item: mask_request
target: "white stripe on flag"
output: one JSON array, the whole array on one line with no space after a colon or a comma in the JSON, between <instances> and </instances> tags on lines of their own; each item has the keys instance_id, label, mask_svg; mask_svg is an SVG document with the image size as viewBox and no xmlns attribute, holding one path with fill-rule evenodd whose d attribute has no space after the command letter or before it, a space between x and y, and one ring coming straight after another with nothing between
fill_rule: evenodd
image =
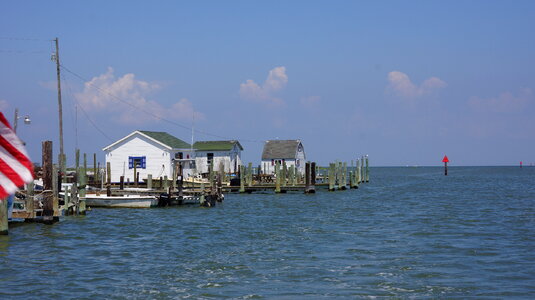
<instances>
[{"instance_id":1,"label":"white stripe on flag","mask_svg":"<svg viewBox=\"0 0 535 300\"><path fill-rule=\"evenodd\" d=\"M0 184L8 194L11 194L17 191L18 189L16 185L8 178L1 172L0 173Z\"/></svg>"},{"instance_id":2,"label":"white stripe on flag","mask_svg":"<svg viewBox=\"0 0 535 300\"><path fill-rule=\"evenodd\" d=\"M33 177L30 171L16 159L7 151L2 147L0 147L0 159L4 160L5 163L10 167L21 177L23 181L27 183L32 181Z\"/></svg>"}]
</instances>

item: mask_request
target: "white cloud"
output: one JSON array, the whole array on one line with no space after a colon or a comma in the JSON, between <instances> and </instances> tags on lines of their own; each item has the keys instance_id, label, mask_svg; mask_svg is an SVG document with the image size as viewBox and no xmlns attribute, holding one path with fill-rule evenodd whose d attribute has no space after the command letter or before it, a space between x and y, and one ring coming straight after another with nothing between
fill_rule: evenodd
<instances>
[{"instance_id":1,"label":"white cloud","mask_svg":"<svg viewBox=\"0 0 535 300\"><path fill-rule=\"evenodd\" d=\"M240 97L243 99L266 104L269 105L283 105L284 101L281 99L274 96L275 93L283 89L286 85L288 81L288 77L285 72L287 71L283 65L270 70L267 78L261 86L252 80L250 79L240 85Z\"/></svg>"},{"instance_id":2,"label":"white cloud","mask_svg":"<svg viewBox=\"0 0 535 300\"><path fill-rule=\"evenodd\" d=\"M519 112L523 110L533 99L533 94L530 88L525 88L520 90L520 92L516 96L510 92L505 92L496 97L488 98L471 97L468 102L471 107L475 110L480 111L486 111L502 113L506 113Z\"/></svg>"},{"instance_id":3,"label":"white cloud","mask_svg":"<svg viewBox=\"0 0 535 300\"><path fill-rule=\"evenodd\" d=\"M9 108L9 104L6 100L0 99L0 111L4 111L8 109Z\"/></svg>"},{"instance_id":4,"label":"white cloud","mask_svg":"<svg viewBox=\"0 0 535 300\"><path fill-rule=\"evenodd\" d=\"M129 124L143 124L149 122L158 120L157 117L169 119L182 120L191 120L193 112L193 104L187 99L183 98L169 107L165 107L155 101L147 99L150 94L160 89L159 84L137 80L134 74L130 73L124 75L118 78L115 77L113 68L109 67L106 73L93 78L84 84L84 88L82 92L75 95L77 99L84 109L118 114L117 120L122 123ZM199 112L195 112L196 119L204 119L204 115Z\"/></svg>"},{"instance_id":5,"label":"white cloud","mask_svg":"<svg viewBox=\"0 0 535 300\"><path fill-rule=\"evenodd\" d=\"M389 83L387 89L390 92L399 97L407 99L415 99L427 95L431 94L438 90L447 86L446 82L436 77L432 77L427 79L419 86L412 83L408 75L404 73L397 71L393 71L388 74L388 79Z\"/></svg>"}]
</instances>

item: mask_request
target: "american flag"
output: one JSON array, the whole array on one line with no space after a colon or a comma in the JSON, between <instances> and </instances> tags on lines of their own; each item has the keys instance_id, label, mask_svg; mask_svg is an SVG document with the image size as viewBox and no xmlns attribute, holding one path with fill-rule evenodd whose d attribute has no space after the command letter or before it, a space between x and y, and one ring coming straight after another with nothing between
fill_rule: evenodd
<instances>
[{"instance_id":1,"label":"american flag","mask_svg":"<svg viewBox=\"0 0 535 300\"><path fill-rule=\"evenodd\" d=\"M2 112L0 112L0 199L4 199L9 195L14 193L17 189L25 184L33 181L33 166L21 141L17 136L6 119Z\"/></svg>"}]
</instances>

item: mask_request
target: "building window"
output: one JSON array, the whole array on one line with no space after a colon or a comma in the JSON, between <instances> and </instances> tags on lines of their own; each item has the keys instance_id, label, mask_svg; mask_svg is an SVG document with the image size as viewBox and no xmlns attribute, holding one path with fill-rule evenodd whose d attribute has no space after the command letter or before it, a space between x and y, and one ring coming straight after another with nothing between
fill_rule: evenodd
<instances>
[{"instance_id":1,"label":"building window","mask_svg":"<svg viewBox=\"0 0 535 300\"><path fill-rule=\"evenodd\" d=\"M139 156L135 157L133 156L129 156L129 169L133 169L135 165L136 168L146 169L146 157L144 156Z\"/></svg>"},{"instance_id":2,"label":"building window","mask_svg":"<svg viewBox=\"0 0 535 300\"><path fill-rule=\"evenodd\" d=\"M207 158L208 164L212 164L211 163L214 157L214 153L207 153Z\"/></svg>"},{"instance_id":3,"label":"building window","mask_svg":"<svg viewBox=\"0 0 535 300\"><path fill-rule=\"evenodd\" d=\"M183 159L183 154L182 152L179 152L175 153L175 159Z\"/></svg>"}]
</instances>

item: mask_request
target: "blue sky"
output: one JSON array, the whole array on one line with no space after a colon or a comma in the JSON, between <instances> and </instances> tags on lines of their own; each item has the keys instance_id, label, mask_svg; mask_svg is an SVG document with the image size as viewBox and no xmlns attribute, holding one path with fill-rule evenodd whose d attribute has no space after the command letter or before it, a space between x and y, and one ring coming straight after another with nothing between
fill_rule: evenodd
<instances>
[{"instance_id":1,"label":"blue sky","mask_svg":"<svg viewBox=\"0 0 535 300\"><path fill-rule=\"evenodd\" d=\"M259 163L264 139L302 139L309 159L323 164L336 160L350 161L363 154L369 154L372 165L440 165L444 154L448 155L452 165L513 165L534 163L535 129L534 113L535 91L535 1L145 1L52 1L2 1L0 9L0 108L11 121L15 107L32 118L32 125L19 124L19 136L25 140L32 160L39 161L41 140L52 140L58 154L58 132L55 64L50 60L53 38L59 37L63 79L65 150L72 160L76 144L84 152L97 154L103 160L101 148L137 129L168 132L190 142L192 117L195 112L195 140L238 139L244 145L243 160Z\"/></svg>"}]
</instances>

